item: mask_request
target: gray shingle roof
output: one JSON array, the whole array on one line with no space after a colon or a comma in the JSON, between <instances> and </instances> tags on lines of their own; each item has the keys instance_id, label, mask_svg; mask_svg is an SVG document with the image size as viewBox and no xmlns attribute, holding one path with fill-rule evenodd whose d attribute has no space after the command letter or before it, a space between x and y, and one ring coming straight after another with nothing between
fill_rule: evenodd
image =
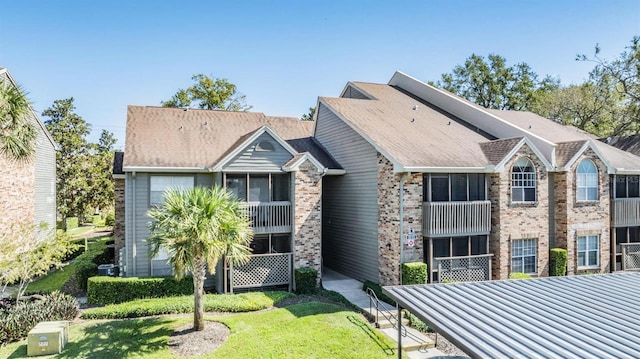
<instances>
[{"instance_id":1,"label":"gray shingle roof","mask_svg":"<svg viewBox=\"0 0 640 359\"><path fill-rule=\"evenodd\" d=\"M124 152L118 151L117 150L114 154L113 169L112 174L124 174L123 168L123 164Z\"/></svg>"},{"instance_id":2,"label":"gray shingle roof","mask_svg":"<svg viewBox=\"0 0 640 359\"><path fill-rule=\"evenodd\" d=\"M266 116L262 113L201 110L157 107L129 106L128 111L126 135L126 151L123 163L124 167L142 167L199 168L210 167L214 165L237 146L263 126L267 126L284 140L304 139L312 135L313 121L301 121L296 118ZM325 158L331 157L320 148L314 146L312 154Z\"/></svg>"},{"instance_id":3,"label":"gray shingle roof","mask_svg":"<svg viewBox=\"0 0 640 359\"><path fill-rule=\"evenodd\" d=\"M607 138L600 139L601 141L619 149L629 152L635 155L640 156L640 137L639 133L634 135L620 136L614 136Z\"/></svg>"},{"instance_id":4,"label":"gray shingle roof","mask_svg":"<svg viewBox=\"0 0 640 359\"><path fill-rule=\"evenodd\" d=\"M317 142L314 137L306 137L304 138L285 140L290 145L297 151L301 153L308 152L316 158L321 164L327 168L332 169L343 169L340 165L324 148L324 147Z\"/></svg>"},{"instance_id":5,"label":"gray shingle roof","mask_svg":"<svg viewBox=\"0 0 640 359\"><path fill-rule=\"evenodd\" d=\"M382 291L474 358L637 358L640 349L640 272L598 275L558 277L530 279L447 284L384 287Z\"/></svg>"},{"instance_id":6,"label":"gray shingle roof","mask_svg":"<svg viewBox=\"0 0 640 359\"><path fill-rule=\"evenodd\" d=\"M523 137L518 137L514 138L496 140L489 142L481 143L480 146L485 156L491 165L495 165L502 161L507 154L521 141Z\"/></svg>"},{"instance_id":7,"label":"gray shingle roof","mask_svg":"<svg viewBox=\"0 0 640 359\"><path fill-rule=\"evenodd\" d=\"M556 146L556 161L557 165L561 167L566 165L578 152L582 148L586 142L586 140L580 140L576 141L559 143Z\"/></svg>"}]
</instances>

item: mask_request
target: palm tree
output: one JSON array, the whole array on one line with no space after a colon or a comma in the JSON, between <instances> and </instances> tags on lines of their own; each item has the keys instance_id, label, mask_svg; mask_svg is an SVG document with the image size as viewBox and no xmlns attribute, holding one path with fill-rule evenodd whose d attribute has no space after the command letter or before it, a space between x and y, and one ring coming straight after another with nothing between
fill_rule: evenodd
<instances>
[{"instance_id":1,"label":"palm tree","mask_svg":"<svg viewBox=\"0 0 640 359\"><path fill-rule=\"evenodd\" d=\"M30 158L35 151L35 142L37 134L35 126L30 119L31 106L29 101L24 94L21 88L14 86L7 81L0 81L0 152L4 153L8 158L16 160L25 160Z\"/></svg>"},{"instance_id":2,"label":"palm tree","mask_svg":"<svg viewBox=\"0 0 640 359\"><path fill-rule=\"evenodd\" d=\"M248 261L250 253L248 245L253 236L250 224L239 201L223 188L217 186L212 189L198 187L188 190L180 190L170 189L165 192L164 203L158 207L151 210L147 213L154 221L150 224L151 234L149 241L151 245L151 256L157 255L161 247L167 252L169 257L168 261L173 267L175 276L180 279L188 272L192 273L194 286L194 330L204 330L204 311L203 307L204 283L206 272L214 273L217 262L223 257L234 264L241 264Z\"/></svg>"}]
</instances>

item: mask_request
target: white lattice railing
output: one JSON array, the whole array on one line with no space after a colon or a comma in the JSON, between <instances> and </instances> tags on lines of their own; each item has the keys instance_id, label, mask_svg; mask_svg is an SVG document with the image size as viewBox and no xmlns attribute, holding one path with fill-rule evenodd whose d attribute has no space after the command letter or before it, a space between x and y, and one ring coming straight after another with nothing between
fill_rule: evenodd
<instances>
[{"instance_id":1,"label":"white lattice railing","mask_svg":"<svg viewBox=\"0 0 640 359\"><path fill-rule=\"evenodd\" d=\"M233 293L234 289L272 286L279 285L288 285L290 291L292 282L292 253L279 253L277 254L268 254L252 255L248 262L238 266L234 266L229 263L228 270L230 292Z\"/></svg>"},{"instance_id":2,"label":"white lattice railing","mask_svg":"<svg viewBox=\"0 0 640 359\"><path fill-rule=\"evenodd\" d=\"M443 281L455 282L463 282L491 280L491 262L493 254L486 254L480 255L457 257L434 258L434 266L438 271L438 281L442 283Z\"/></svg>"},{"instance_id":3,"label":"white lattice railing","mask_svg":"<svg viewBox=\"0 0 640 359\"><path fill-rule=\"evenodd\" d=\"M491 229L491 204L489 200L482 201L456 202L423 202L423 234L426 236L451 235L469 235L488 234Z\"/></svg>"},{"instance_id":4,"label":"white lattice railing","mask_svg":"<svg viewBox=\"0 0 640 359\"><path fill-rule=\"evenodd\" d=\"M640 270L640 243L625 243L621 244L622 252L622 270Z\"/></svg>"},{"instance_id":5,"label":"white lattice railing","mask_svg":"<svg viewBox=\"0 0 640 359\"><path fill-rule=\"evenodd\" d=\"M244 204L248 216L251 221L253 230L257 234L266 233L291 232L291 202L285 201L278 201L276 202L249 202Z\"/></svg>"},{"instance_id":6,"label":"white lattice railing","mask_svg":"<svg viewBox=\"0 0 640 359\"><path fill-rule=\"evenodd\" d=\"M613 214L614 220L614 226L619 227L632 226L636 226L640 225L640 198L619 198L614 200L614 210Z\"/></svg>"}]
</instances>

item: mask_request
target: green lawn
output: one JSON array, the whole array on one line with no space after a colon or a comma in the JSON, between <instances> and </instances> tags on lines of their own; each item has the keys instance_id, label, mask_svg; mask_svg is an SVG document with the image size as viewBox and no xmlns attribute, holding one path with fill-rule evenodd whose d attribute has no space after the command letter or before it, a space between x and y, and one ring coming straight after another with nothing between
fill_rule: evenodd
<instances>
[{"instance_id":1,"label":"green lawn","mask_svg":"<svg viewBox=\"0 0 640 359\"><path fill-rule=\"evenodd\" d=\"M209 315L206 319L222 322L230 328L231 336L218 350L201 358L383 358L395 358L394 345L392 341L376 331L358 314L341 306L330 304L313 302L294 305L288 307L262 312L223 316ZM176 358L167 345L168 339L174 329L190 321L192 317L186 316L119 320L95 320L72 325L70 332L70 341L63 353L49 358ZM0 347L0 358L26 358L26 340Z\"/></svg>"},{"instance_id":2,"label":"green lawn","mask_svg":"<svg viewBox=\"0 0 640 359\"><path fill-rule=\"evenodd\" d=\"M65 266L57 269L44 276L41 277L34 281L29 284L27 288L26 293L39 293L56 291L61 289L62 287L70 278L75 272L75 263L70 263Z\"/></svg>"}]
</instances>

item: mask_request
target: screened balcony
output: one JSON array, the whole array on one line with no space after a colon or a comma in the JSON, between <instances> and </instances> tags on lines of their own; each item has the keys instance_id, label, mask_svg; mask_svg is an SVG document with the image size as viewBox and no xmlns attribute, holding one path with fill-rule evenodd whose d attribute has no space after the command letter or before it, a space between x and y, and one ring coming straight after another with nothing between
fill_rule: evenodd
<instances>
[{"instance_id":1,"label":"screened balcony","mask_svg":"<svg viewBox=\"0 0 640 359\"><path fill-rule=\"evenodd\" d=\"M614 196L612 212L613 223L614 227L640 226L640 176L634 175L616 175L614 178Z\"/></svg>"}]
</instances>

